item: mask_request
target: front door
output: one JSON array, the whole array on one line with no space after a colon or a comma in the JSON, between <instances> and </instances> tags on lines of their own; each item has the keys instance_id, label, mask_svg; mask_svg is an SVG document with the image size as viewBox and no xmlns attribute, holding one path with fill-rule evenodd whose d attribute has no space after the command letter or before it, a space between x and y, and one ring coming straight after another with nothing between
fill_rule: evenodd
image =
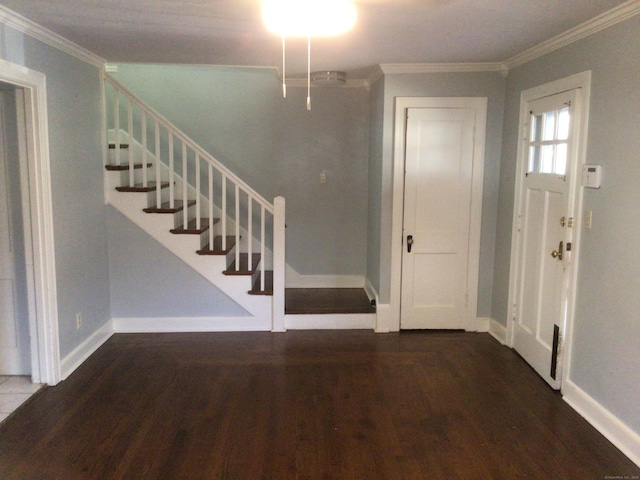
<instances>
[{"instance_id":1,"label":"front door","mask_svg":"<svg viewBox=\"0 0 640 480\"><path fill-rule=\"evenodd\" d=\"M518 221L519 252L514 310L513 335L513 346L538 373L555 389L560 388L559 356L562 334L565 330L567 269L571 257L573 220L569 214L569 193L571 176L575 174L575 154L572 142L574 134L574 109L576 102L576 90L566 92L538 99L528 103L528 121L524 128L526 154Z\"/></svg>"},{"instance_id":2,"label":"front door","mask_svg":"<svg viewBox=\"0 0 640 480\"><path fill-rule=\"evenodd\" d=\"M401 298L401 329L465 329L468 321L468 272L474 145L474 131L476 112L475 108L408 108L407 113L405 156L405 180Z\"/></svg>"},{"instance_id":3,"label":"front door","mask_svg":"<svg viewBox=\"0 0 640 480\"><path fill-rule=\"evenodd\" d=\"M0 375L26 375L31 374L28 324L26 300L27 296L23 247L19 163L15 121L15 105L12 91L0 91Z\"/></svg>"}]
</instances>

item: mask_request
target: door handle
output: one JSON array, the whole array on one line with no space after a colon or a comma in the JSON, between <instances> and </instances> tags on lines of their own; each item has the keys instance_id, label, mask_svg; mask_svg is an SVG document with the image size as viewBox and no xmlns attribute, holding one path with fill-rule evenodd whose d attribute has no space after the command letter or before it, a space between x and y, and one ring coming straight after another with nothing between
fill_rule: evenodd
<instances>
[{"instance_id":1,"label":"door handle","mask_svg":"<svg viewBox=\"0 0 640 480\"><path fill-rule=\"evenodd\" d=\"M407 238L407 249L408 253L411 253L413 243L414 243L413 237L412 235L408 235Z\"/></svg>"},{"instance_id":2,"label":"door handle","mask_svg":"<svg viewBox=\"0 0 640 480\"><path fill-rule=\"evenodd\" d=\"M563 252L564 246L563 241L560 241L559 244L558 250L554 250L551 254L552 258L560 260L564 259L563 258Z\"/></svg>"}]
</instances>

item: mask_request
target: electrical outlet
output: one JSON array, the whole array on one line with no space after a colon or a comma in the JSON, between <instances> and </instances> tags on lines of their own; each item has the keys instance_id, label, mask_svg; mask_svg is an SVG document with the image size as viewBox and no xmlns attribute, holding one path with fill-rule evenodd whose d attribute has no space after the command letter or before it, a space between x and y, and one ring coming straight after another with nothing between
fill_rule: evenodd
<instances>
[{"instance_id":1,"label":"electrical outlet","mask_svg":"<svg viewBox=\"0 0 640 480\"><path fill-rule=\"evenodd\" d=\"M76 316L76 325L77 329L80 329L82 326L83 322L81 313L77 313Z\"/></svg>"}]
</instances>

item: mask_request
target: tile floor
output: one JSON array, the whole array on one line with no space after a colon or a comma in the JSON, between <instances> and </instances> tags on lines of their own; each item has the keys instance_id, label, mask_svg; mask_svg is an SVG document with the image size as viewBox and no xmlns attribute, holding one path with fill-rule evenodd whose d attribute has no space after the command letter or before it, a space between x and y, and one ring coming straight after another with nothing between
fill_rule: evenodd
<instances>
[{"instance_id":1,"label":"tile floor","mask_svg":"<svg viewBox=\"0 0 640 480\"><path fill-rule=\"evenodd\" d=\"M40 389L42 385L38 384L33 384L30 377L26 376L0 376L0 422L4 421L7 417L34 393Z\"/></svg>"}]
</instances>

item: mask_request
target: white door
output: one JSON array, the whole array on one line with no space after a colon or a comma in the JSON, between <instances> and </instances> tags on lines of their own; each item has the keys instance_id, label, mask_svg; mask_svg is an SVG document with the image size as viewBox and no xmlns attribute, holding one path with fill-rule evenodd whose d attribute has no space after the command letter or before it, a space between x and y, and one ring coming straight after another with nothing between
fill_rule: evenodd
<instances>
[{"instance_id":1,"label":"white door","mask_svg":"<svg viewBox=\"0 0 640 480\"><path fill-rule=\"evenodd\" d=\"M22 247L20 198L19 158L11 153L17 153L17 139L10 133L14 130L9 127L8 122L15 121L15 117L10 114L16 111L7 103L13 96L13 92L0 92L0 375L26 375L31 373L28 325L28 320L25 316L26 284Z\"/></svg>"},{"instance_id":2,"label":"white door","mask_svg":"<svg viewBox=\"0 0 640 480\"><path fill-rule=\"evenodd\" d=\"M572 245L572 220L569 209L570 176L575 175L576 163L572 139L575 134L572 120L577 92L573 90L528 102L528 122L524 127L526 155L519 209L519 250L514 311L513 334L513 346L532 367L555 389L560 388L559 356L562 333L565 329L566 311L566 271L570 260Z\"/></svg>"},{"instance_id":3,"label":"white door","mask_svg":"<svg viewBox=\"0 0 640 480\"><path fill-rule=\"evenodd\" d=\"M401 329L463 329L467 326L469 241L474 151L474 129L476 112L474 108L408 108L407 113L405 167L405 182L401 300Z\"/></svg>"}]
</instances>

